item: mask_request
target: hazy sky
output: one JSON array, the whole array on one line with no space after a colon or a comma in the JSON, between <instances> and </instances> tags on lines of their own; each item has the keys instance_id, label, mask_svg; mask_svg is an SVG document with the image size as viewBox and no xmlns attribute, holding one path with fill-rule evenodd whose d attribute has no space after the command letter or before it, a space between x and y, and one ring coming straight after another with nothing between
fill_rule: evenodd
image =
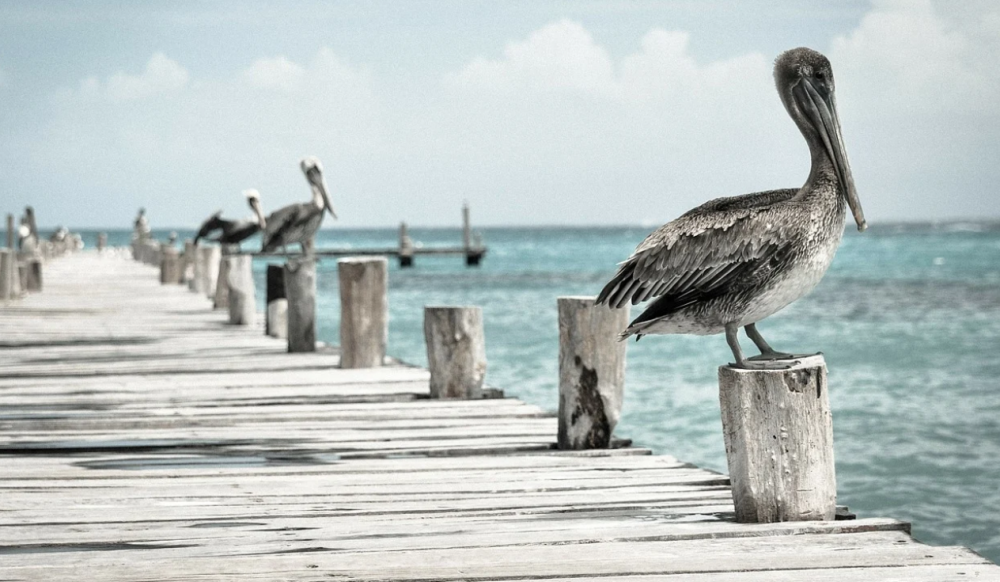
<instances>
[{"instance_id":1,"label":"hazy sky","mask_svg":"<svg viewBox=\"0 0 1000 582\"><path fill-rule=\"evenodd\" d=\"M304 154L320 156L342 225L458 225L461 201L470 200L476 225L662 223L709 198L802 184L808 171L807 147L780 105L771 76L772 61L782 50L805 45L823 52L833 61L843 133L868 221L1000 216L1000 2L800 2L589 0L558 1L408 2L5 2L0 7L0 212L17 212L32 203L43 226L120 227L129 225L139 205L147 207L152 226L193 226L219 207L236 217L248 214L240 190L257 187L267 210L310 197L297 163Z\"/></svg>"}]
</instances>

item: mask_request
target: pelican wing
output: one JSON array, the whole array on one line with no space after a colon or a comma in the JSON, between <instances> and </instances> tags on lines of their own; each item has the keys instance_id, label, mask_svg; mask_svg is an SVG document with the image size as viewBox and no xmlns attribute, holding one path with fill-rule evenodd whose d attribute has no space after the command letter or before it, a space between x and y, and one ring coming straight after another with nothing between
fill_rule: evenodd
<instances>
[{"instance_id":1,"label":"pelican wing","mask_svg":"<svg viewBox=\"0 0 1000 582\"><path fill-rule=\"evenodd\" d=\"M795 190L779 190L711 201L685 214L649 235L626 261L621 264L616 274L600 293L597 301L618 309L629 302L634 304L653 298L659 298L636 322L662 316L697 302L719 296L732 290L734 284L756 277L764 277L773 269L777 259L782 259L790 252L798 231L795 221L779 220L774 204L786 201L794 195Z\"/></svg>"},{"instance_id":2,"label":"pelican wing","mask_svg":"<svg viewBox=\"0 0 1000 582\"><path fill-rule=\"evenodd\" d=\"M264 230L262 245L263 252L271 252L286 244L291 244L298 241L292 240L288 237L303 220L307 204L292 204L279 209L271 213L265 220L266 226Z\"/></svg>"},{"instance_id":3,"label":"pelican wing","mask_svg":"<svg viewBox=\"0 0 1000 582\"><path fill-rule=\"evenodd\" d=\"M203 222L198 231L194 239L196 245L201 238L205 238L210 233L215 230L222 228L224 220L220 218L223 210L219 210Z\"/></svg>"}]
</instances>

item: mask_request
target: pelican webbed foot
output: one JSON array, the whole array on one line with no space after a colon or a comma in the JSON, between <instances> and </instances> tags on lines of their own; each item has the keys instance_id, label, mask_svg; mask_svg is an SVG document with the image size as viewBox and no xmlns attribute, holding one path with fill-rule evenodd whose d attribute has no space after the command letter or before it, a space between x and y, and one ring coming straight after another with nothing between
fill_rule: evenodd
<instances>
[{"instance_id":1,"label":"pelican webbed foot","mask_svg":"<svg viewBox=\"0 0 1000 582\"><path fill-rule=\"evenodd\" d=\"M799 360L815 356L822 355L822 352L819 352L807 354L794 354L774 351L773 349L767 352L763 352L759 355L748 358L749 361L760 362L771 362L778 361Z\"/></svg>"},{"instance_id":2,"label":"pelican webbed foot","mask_svg":"<svg viewBox=\"0 0 1000 582\"><path fill-rule=\"evenodd\" d=\"M792 359L770 360L757 360L753 358L749 358L737 363L730 363L729 366L734 368L750 370L787 370L799 364L799 360Z\"/></svg>"}]
</instances>

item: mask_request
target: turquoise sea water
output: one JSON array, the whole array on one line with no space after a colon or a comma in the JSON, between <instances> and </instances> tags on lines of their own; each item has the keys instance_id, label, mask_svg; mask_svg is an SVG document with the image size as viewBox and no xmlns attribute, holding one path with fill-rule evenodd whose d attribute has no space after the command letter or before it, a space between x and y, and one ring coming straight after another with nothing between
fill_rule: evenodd
<instances>
[{"instance_id":1,"label":"turquoise sea water","mask_svg":"<svg viewBox=\"0 0 1000 582\"><path fill-rule=\"evenodd\" d=\"M864 235L849 231L830 271L811 295L761 323L759 329L777 350L826 353L834 421L839 500L861 516L886 516L913 521L915 537L932 544L965 544L997 562L1000 556L1000 224L875 225ZM486 228L482 232L490 251L479 268L466 268L460 257L417 257L415 269L401 269L390 260L390 353L415 364L426 364L422 330L422 307L429 304L480 305L484 311L489 367L487 383L551 411L557 407L557 353L556 296L597 293L616 267L652 229L643 227L613 228ZM718 409L717 366L732 359L723 337L651 336L629 346L624 416L615 432L640 444L701 466L727 471ZM337 343L339 308L335 259L322 262L318 276L318 331L321 340ZM397 240L394 229L322 231L318 246L384 246ZM411 228L411 237L427 246L459 243L459 230ZM259 300L262 305L264 261L257 261ZM128 232L112 233L111 244L127 242Z\"/></svg>"}]
</instances>

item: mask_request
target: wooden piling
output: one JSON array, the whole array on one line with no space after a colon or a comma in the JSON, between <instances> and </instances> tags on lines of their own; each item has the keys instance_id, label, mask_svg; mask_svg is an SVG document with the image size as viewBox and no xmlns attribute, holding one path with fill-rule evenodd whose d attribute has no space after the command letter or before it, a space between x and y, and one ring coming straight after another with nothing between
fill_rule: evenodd
<instances>
[{"instance_id":1,"label":"wooden piling","mask_svg":"<svg viewBox=\"0 0 1000 582\"><path fill-rule=\"evenodd\" d=\"M272 337L281 338L287 338L287 318L288 304L285 287L283 267L279 265L269 264L266 271L266 297L265 334Z\"/></svg>"},{"instance_id":2,"label":"wooden piling","mask_svg":"<svg viewBox=\"0 0 1000 582\"><path fill-rule=\"evenodd\" d=\"M484 378L487 367L482 309L476 306L460 307L429 307L424 309L424 331L430 374L430 397L435 398L457 398L468 399L481 397Z\"/></svg>"},{"instance_id":3,"label":"wooden piling","mask_svg":"<svg viewBox=\"0 0 1000 582\"><path fill-rule=\"evenodd\" d=\"M29 258L24 261L24 276L22 279L23 290L30 292L41 292L43 287L42 280L42 260L38 258Z\"/></svg>"},{"instance_id":4,"label":"wooden piling","mask_svg":"<svg viewBox=\"0 0 1000 582\"><path fill-rule=\"evenodd\" d=\"M388 331L387 272L387 260L383 257L344 258L338 261L341 307L340 339L341 347L341 368L365 368L381 366L385 357Z\"/></svg>"},{"instance_id":5,"label":"wooden piling","mask_svg":"<svg viewBox=\"0 0 1000 582\"><path fill-rule=\"evenodd\" d=\"M107 245L107 233L99 233L97 237L96 246L98 252L102 252L106 249Z\"/></svg>"},{"instance_id":6,"label":"wooden piling","mask_svg":"<svg viewBox=\"0 0 1000 582\"><path fill-rule=\"evenodd\" d=\"M788 370L749 370L723 366L719 368L720 399L724 437L737 521L749 523L814 520L830 520L834 518L836 497L832 422L827 385L827 370L822 355L804 358Z\"/></svg>"},{"instance_id":7,"label":"wooden piling","mask_svg":"<svg viewBox=\"0 0 1000 582\"><path fill-rule=\"evenodd\" d=\"M188 259L191 271L191 277L188 282L190 291L197 293L204 293L203 285L205 277L204 274L204 265L203 254L200 245L193 244L190 248L191 253ZM188 249L186 248L186 254Z\"/></svg>"},{"instance_id":8,"label":"wooden piling","mask_svg":"<svg viewBox=\"0 0 1000 582\"><path fill-rule=\"evenodd\" d=\"M209 298L214 299L221 259L221 249L216 246L209 246L200 248L202 267L202 274L203 278L202 285L202 292Z\"/></svg>"},{"instance_id":9,"label":"wooden piling","mask_svg":"<svg viewBox=\"0 0 1000 582\"><path fill-rule=\"evenodd\" d=\"M255 291L252 268L252 255L228 255L222 262L227 265L227 279L229 322L236 325L253 325L256 321L256 306Z\"/></svg>"},{"instance_id":10,"label":"wooden piling","mask_svg":"<svg viewBox=\"0 0 1000 582\"><path fill-rule=\"evenodd\" d=\"M0 249L0 301L9 301L16 298L14 290L14 278L17 271L17 263L15 251L9 248Z\"/></svg>"},{"instance_id":11,"label":"wooden piling","mask_svg":"<svg viewBox=\"0 0 1000 582\"><path fill-rule=\"evenodd\" d=\"M412 240L408 234L408 228L406 222L401 222L399 234L399 264L401 268L412 267L414 262L414 246Z\"/></svg>"},{"instance_id":12,"label":"wooden piling","mask_svg":"<svg viewBox=\"0 0 1000 582\"><path fill-rule=\"evenodd\" d=\"M216 280L215 292L213 296L214 309L226 309L229 305L229 277L231 262L227 259L231 258L228 253L226 248L223 248L218 273Z\"/></svg>"},{"instance_id":13,"label":"wooden piling","mask_svg":"<svg viewBox=\"0 0 1000 582\"><path fill-rule=\"evenodd\" d=\"M616 309L595 305L595 298L590 296L579 297L558 297L559 347L559 386L558 443L559 449L597 449L610 447L613 430L620 417L624 391L626 343L618 340L618 335L628 324L629 308Z\"/></svg>"},{"instance_id":14,"label":"wooden piling","mask_svg":"<svg viewBox=\"0 0 1000 582\"><path fill-rule=\"evenodd\" d=\"M15 237L14 224L15 226L14 218L14 214L7 214L6 221L6 248L14 250Z\"/></svg>"},{"instance_id":15,"label":"wooden piling","mask_svg":"<svg viewBox=\"0 0 1000 582\"><path fill-rule=\"evenodd\" d=\"M172 247L164 244L161 250L160 275L160 280L161 284L176 284L181 276L181 261L178 251Z\"/></svg>"},{"instance_id":16,"label":"wooden piling","mask_svg":"<svg viewBox=\"0 0 1000 582\"><path fill-rule=\"evenodd\" d=\"M316 276L316 262L310 256L295 260L291 260L284 267L283 275L288 303L287 316L287 327L288 351L293 353L304 352L314 352L316 348L315 316Z\"/></svg>"}]
</instances>

